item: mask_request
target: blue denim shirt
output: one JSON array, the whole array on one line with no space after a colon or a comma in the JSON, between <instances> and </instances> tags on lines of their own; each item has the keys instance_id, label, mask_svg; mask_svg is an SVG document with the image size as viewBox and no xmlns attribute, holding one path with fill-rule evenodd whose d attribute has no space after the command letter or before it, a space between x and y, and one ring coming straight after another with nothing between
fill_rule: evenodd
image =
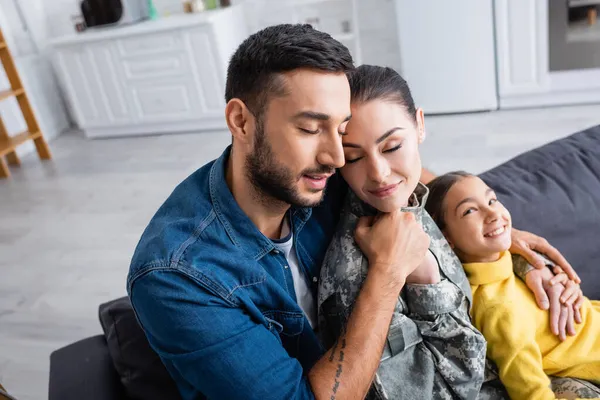
<instances>
[{"instance_id":1,"label":"blue denim shirt","mask_svg":"<svg viewBox=\"0 0 600 400\"><path fill-rule=\"evenodd\" d=\"M213 399L314 399L306 375L325 350L296 301L291 271L283 254L278 251L273 242L262 234L238 206L225 181L225 170L230 151L229 147L218 159L200 168L179 185L155 214L142 236L132 259L127 285L129 295L139 321L152 347L156 351L175 380L184 399L208 398ZM334 176L330 180L324 201L319 207L290 209L295 248L304 274L316 294L320 267L336 226L345 189L340 177Z\"/></svg>"}]
</instances>

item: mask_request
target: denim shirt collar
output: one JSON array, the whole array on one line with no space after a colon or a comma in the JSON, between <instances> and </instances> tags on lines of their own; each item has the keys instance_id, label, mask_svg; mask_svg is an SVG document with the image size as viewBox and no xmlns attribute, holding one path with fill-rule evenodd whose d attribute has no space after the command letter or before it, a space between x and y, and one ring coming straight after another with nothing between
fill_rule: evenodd
<instances>
[{"instance_id":1,"label":"denim shirt collar","mask_svg":"<svg viewBox=\"0 0 600 400\"><path fill-rule=\"evenodd\" d=\"M228 146L221 156L216 160L210 170L209 185L210 197L215 212L232 242L257 261L276 248L273 242L259 231L259 230L239 206L227 185L225 173L232 146ZM292 207L291 212L292 219L291 223L294 236L298 233L311 216L311 208L298 208Z\"/></svg>"}]
</instances>

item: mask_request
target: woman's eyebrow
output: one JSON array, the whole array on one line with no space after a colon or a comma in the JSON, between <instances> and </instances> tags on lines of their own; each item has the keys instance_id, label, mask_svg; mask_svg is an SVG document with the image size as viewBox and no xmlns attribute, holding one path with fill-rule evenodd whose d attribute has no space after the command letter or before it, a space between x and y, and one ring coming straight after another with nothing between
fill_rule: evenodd
<instances>
[{"instance_id":1,"label":"woman's eyebrow","mask_svg":"<svg viewBox=\"0 0 600 400\"><path fill-rule=\"evenodd\" d=\"M375 143L378 144L385 140L387 138L391 135L398 130L402 130L404 128L399 127L395 127L389 130L377 139Z\"/></svg>"}]
</instances>

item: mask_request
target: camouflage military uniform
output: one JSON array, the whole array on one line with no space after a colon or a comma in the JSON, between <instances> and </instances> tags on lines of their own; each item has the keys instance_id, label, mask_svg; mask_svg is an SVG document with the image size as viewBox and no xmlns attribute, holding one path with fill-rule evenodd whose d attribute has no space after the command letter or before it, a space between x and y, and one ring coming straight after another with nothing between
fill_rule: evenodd
<instances>
[{"instance_id":1,"label":"camouflage military uniform","mask_svg":"<svg viewBox=\"0 0 600 400\"><path fill-rule=\"evenodd\" d=\"M469 284L460 262L450 248L439 229L424 209L428 189L420 184L411 198L411 205L403 210L413 213L431 239L430 250L438 262L442 279L438 284L426 285L406 284L395 308L380 365L369 398L378 399L454 399L473 399L477 397L484 378L486 343L484 338L471 324L469 314L471 295ZM340 334L347 321L354 301L366 276L368 264L366 259L354 241L354 230L359 216L372 215L376 212L350 192L343 210L340 225L329 248L322 268L318 299L319 323L325 344L329 347Z\"/></svg>"}]
</instances>

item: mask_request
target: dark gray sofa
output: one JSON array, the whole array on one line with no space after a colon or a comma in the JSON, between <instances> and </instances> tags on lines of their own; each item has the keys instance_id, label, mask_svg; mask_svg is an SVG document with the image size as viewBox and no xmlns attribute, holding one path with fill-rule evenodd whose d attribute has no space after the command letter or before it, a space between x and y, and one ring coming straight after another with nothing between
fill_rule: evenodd
<instances>
[{"instance_id":1,"label":"dark gray sofa","mask_svg":"<svg viewBox=\"0 0 600 400\"><path fill-rule=\"evenodd\" d=\"M515 227L537 233L545 237L567 257L581 277L584 294L593 299L600 299L600 178L600 125L525 153L480 175L493 189L512 214ZM74 400L179 399L175 387L157 356L150 348L137 324L127 298L100 306L100 318L105 334L85 339L57 350L51 354L49 400Z\"/></svg>"}]
</instances>

